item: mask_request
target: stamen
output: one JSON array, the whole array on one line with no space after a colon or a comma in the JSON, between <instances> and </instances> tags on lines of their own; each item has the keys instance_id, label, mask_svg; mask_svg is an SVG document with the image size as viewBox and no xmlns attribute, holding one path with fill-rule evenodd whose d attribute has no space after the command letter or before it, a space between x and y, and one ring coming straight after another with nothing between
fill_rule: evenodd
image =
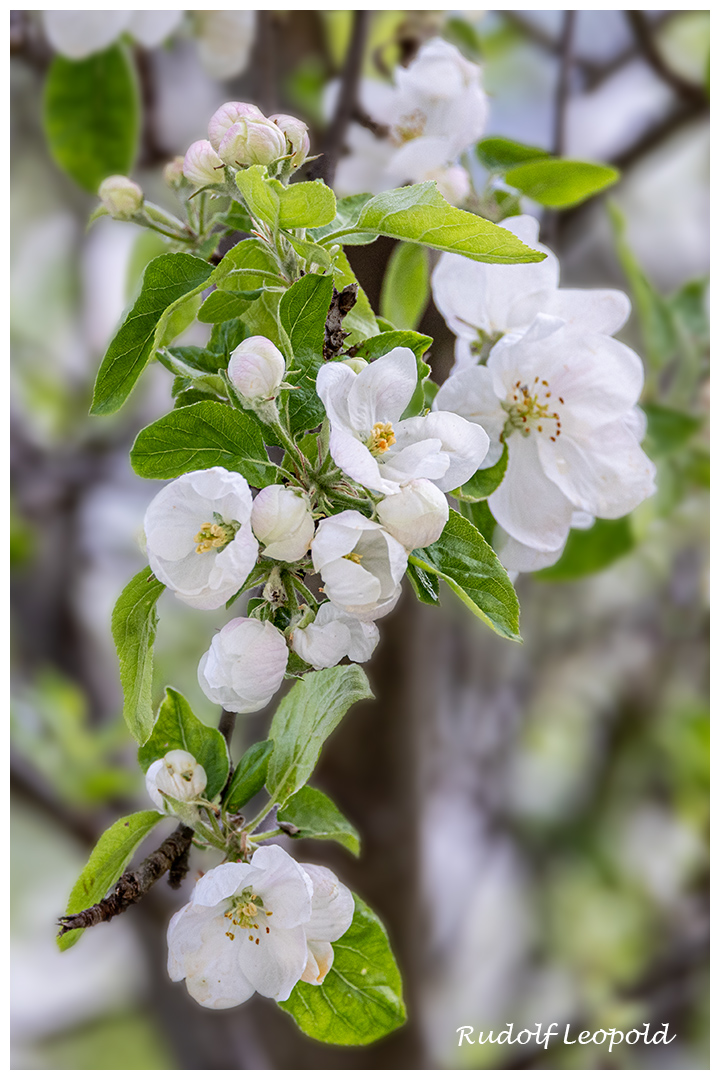
<instances>
[{"instance_id":1,"label":"stamen","mask_svg":"<svg viewBox=\"0 0 720 1080\"><path fill-rule=\"evenodd\" d=\"M366 443L367 447L374 456L381 456L397 441L391 423L382 423L378 422L373 427Z\"/></svg>"},{"instance_id":2,"label":"stamen","mask_svg":"<svg viewBox=\"0 0 720 1080\"><path fill-rule=\"evenodd\" d=\"M362 562L362 556L355 552L352 552L342 557L360 566Z\"/></svg>"}]
</instances>

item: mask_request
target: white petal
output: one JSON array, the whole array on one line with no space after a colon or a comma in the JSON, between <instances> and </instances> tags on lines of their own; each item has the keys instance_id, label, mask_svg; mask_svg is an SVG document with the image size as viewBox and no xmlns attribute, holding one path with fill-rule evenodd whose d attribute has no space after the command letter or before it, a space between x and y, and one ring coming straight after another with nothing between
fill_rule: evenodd
<instances>
[{"instance_id":1,"label":"white petal","mask_svg":"<svg viewBox=\"0 0 720 1080\"><path fill-rule=\"evenodd\" d=\"M334 952L330 942L308 941L308 954L306 967L301 977L303 981L316 985L321 984L333 964L334 958Z\"/></svg>"},{"instance_id":2,"label":"white petal","mask_svg":"<svg viewBox=\"0 0 720 1080\"><path fill-rule=\"evenodd\" d=\"M433 411L442 411L455 413L465 419L481 426L489 437L491 446L480 467L488 467L498 460L502 452L500 437L507 419L507 414L502 407L495 391L493 377L487 367L477 365L453 374L442 385L433 404Z\"/></svg>"},{"instance_id":3,"label":"white petal","mask_svg":"<svg viewBox=\"0 0 720 1080\"><path fill-rule=\"evenodd\" d=\"M382 476L379 462L365 445L350 430L334 425L331 429L329 444L330 454L337 465L350 477L358 483L373 490L388 494L397 489L397 484Z\"/></svg>"},{"instance_id":4,"label":"white petal","mask_svg":"<svg viewBox=\"0 0 720 1080\"><path fill-rule=\"evenodd\" d=\"M379 422L396 423L409 403L417 383L417 363L413 353L409 348L399 347L371 363L355 377L348 396L348 410L352 429L361 433L369 433L374 425Z\"/></svg>"},{"instance_id":5,"label":"white petal","mask_svg":"<svg viewBox=\"0 0 720 1080\"><path fill-rule=\"evenodd\" d=\"M321 365L316 378L316 390L325 407L328 417L333 425L341 425L349 429L353 427L348 409L348 398L353 385L357 377L356 373L346 364L342 362L336 361Z\"/></svg>"},{"instance_id":6,"label":"white petal","mask_svg":"<svg viewBox=\"0 0 720 1080\"><path fill-rule=\"evenodd\" d=\"M564 544L556 550L548 552L529 547L516 540L498 526L493 533L493 545L501 562L509 572L531 572L545 568L557 562L564 549Z\"/></svg>"},{"instance_id":7,"label":"white petal","mask_svg":"<svg viewBox=\"0 0 720 1080\"><path fill-rule=\"evenodd\" d=\"M301 977L307 963L307 944L303 927L299 926L288 929L273 926L273 920L269 919L270 933L256 932L256 939L251 941L248 933L240 931L234 944L238 945L238 962L244 976L257 992L264 996L280 1001L286 1000Z\"/></svg>"},{"instance_id":8,"label":"white petal","mask_svg":"<svg viewBox=\"0 0 720 1080\"><path fill-rule=\"evenodd\" d=\"M398 428L402 430L403 439L415 437L419 439L440 439L443 453L448 456L448 466L441 477L428 476L435 481L442 492L453 490L469 479L478 469L486 456L490 445L490 439L482 427L451 412L434 411L423 417L418 417L402 421Z\"/></svg>"},{"instance_id":9,"label":"white petal","mask_svg":"<svg viewBox=\"0 0 720 1080\"><path fill-rule=\"evenodd\" d=\"M500 487L488 498L488 505L497 522L512 536L522 543L543 551L554 551L564 545L569 531L573 505L546 475L540 463L535 438L515 434L510 436L508 444L509 453L507 470Z\"/></svg>"},{"instance_id":10,"label":"white petal","mask_svg":"<svg viewBox=\"0 0 720 1080\"><path fill-rule=\"evenodd\" d=\"M566 289L562 288L535 294L531 299L534 308L528 322L539 312L559 317L581 329L585 332L613 335L626 323L631 311L631 304L628 296L619 290L583 289Z\"/></svg>"},{"instance_id":11,"label":"white petal","mask_svg":"<svg viewBox=\"0 0 720 1080\"><path fill-rule=\"evenodd\" d=\"M276 843L256 849L251 864L253 873L249 876L248 881L262 897L265 911L272 911L269 924L287 929L306 923L312 912L313 883L304 868Z\"/></svg>"},{"instance_id":12,"label":"white petal","mask_svg":"<svg viewBox=\"0 0 720 1080\"><path fill-rule=\"evenodd\" d=\"M322 573L326 595L335 603L347 608L363 607L377 603L381 595L381 586L379 580L362 566L348 559L343 559L325 565Z\"/></svg>"},{"instance_id":13,"label":"white petal","mask_svg":"<svg viewBox=\"0 0 720 1080\"><path fill-rule=\"evenodd\" d=\"M320 573L327 563L335 561L352 552L362 532L379 528L375 523L371 522L357 511L349 510L321 520L312 543L313 568Z\"/></svg>"},{"instance_id":14,"label":"white petal","mask_svg":"<svg viewBox=\"0 0 720 1080\"><path fill-rule=\"evenodd\" d=\"M129 11L104 10L100 11L75 11L47 10L42 12L45 32L50 43L57 52L72 60L79 60L107 48L128 26L133 13Z\"/></svg>"},{"instance_id":15,"label":"white petal","mask_svg":"<svg viewBox=\"0 0 720 1080\"><path fill-rule=\"evenodd\" d=\"M330 942L339 939L351 925L354 913L354 899L349 889L339 881L336 875L326 867L309 864L302 864L304 869L312 880L314 889L313 893L312 914L305 926L306 935L309 941Z\"/></svg>"},{"instance_id":16,"label":"white petal","mask_svg":"<svg viewBox=\"0 0 720 1080\"><path fill-rule=\"evenodd\" d=\"M161 44L182 22L184 10L139 10L133 11L128 30L137 41L146 48L154 48Z\"/></svg>"},{"instance_id":17,"label":"white petal","mask_svg":"<svg viewBox=\"0 0 720 1080\"><path fill-rule=\"evenodd\" d=\"M350 633L346 627L338 622L331 623L327 625L318 625L317 621L304 629L296 629L292 635L292 649L307 663L318 670L335 666L347 655L351 645Z\"/></svg>"}]
</instances>

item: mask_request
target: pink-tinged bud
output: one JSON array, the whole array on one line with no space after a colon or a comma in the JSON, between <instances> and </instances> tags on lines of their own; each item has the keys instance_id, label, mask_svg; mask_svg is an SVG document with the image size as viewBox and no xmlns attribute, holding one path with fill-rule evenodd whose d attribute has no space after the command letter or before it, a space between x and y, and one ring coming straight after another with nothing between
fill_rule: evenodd
<instances>
[{"instance_id":1,"label":"pink-tinged bud","mask_svg":"<svg viewBox=\"0 0 720 1080\"><path fill-rule=\"evenodd\" d=\"M291 163L294 168L298 168L305 162L310 150L310 143L307 125L295 117L287 114L274 114L270 118L285 135L292 155Z\"/></svg>"},{"instance_id":2,"label":"pink-tinged bud","mask_svg":"<svg viewBox=\"0 0 720 1080\"><path fill-rule=\"evenodd\" d=\"M254 499L251 520L252 529L256 537L264 547L263 556L285 562L295 562L306 554L315 531L314 523L307 501L303 495L281 485L270 485L260 491Z\"/></svg>"},{"instance_id":3,"label":"pink-tinged bud","mask_svg":"<svg viewBox=\"0 0 720 1080\"><path fill-rule=\"evenodd\" d=\"M106 178L101 184L98 190L98 195L107 211L113 218L121 220L129 220L141 209L144 199L143 192L139 185L126 176L114 175Z\"/></svg>"},{"instance_id":4,"label":"pink-tinged bud","mask_svg":"<svg viewBox=\"0 0 720 1080\"><path fill-rule=\"evenodd\" d=\"M284 134L272 123L264 117L261 119L243 118L229 128L221 141L218 152L223 161L228 164L237 166L248 165L269 165L287 153L287 146Z\"/></svg>"},{"instance_id":5,"label":"pink-tinged bud","mask_svg":"<svg viewBox=\"0 0 720 1080\"><path fill-rule=\"evenodd\" d=\"M409 551L434 543L441 535L449 516L449 508L446 497L429 479L412 479L401 486L400 491L382 500L377 506L378 517L383 527Z\"/></svg>"},{"instance_id":6,"label":"pink-tinged bud","mask_svg":"<svg viewBox=\"0 0 720 1080\"><path fill-rule=\"evenodd\" d=\"M183 171L184 157L179 155L165 165L163 171L163 177L166 184L170 187L176 189L182 187L185 183L185 179Z\"/></svg>"},{"instance_id":7,"label":"pink-tinged bud","mask_svg":"<svg viewBox=\"0 0 720 1080\"><path fill-rule=\"evenodd\" d=\"M210 184L222 184L225 176L224 164L208 140L200 140L193 143L187 150L183 163L183 172L186 179L200 188Z\"/></svg>"},{"instance_id":8,"label":"pink-tinged bud","mask_svg":"<svg viewBox=\"0 0 720 1080\"><path fill-rule=\"evenodd\" d=\"M213 114L208 126L208 138L213 148L218 151L223 138L230 127L243 118L265 119L264 115L258 107L252 104L237 102L226 102Z\"/></svg>"},{"instance_id":9,"label":"pink-tinged bud","mask_svg":"<svg viewBox=\"0 0 720 1080\"><path fill-rule=\"evenodd\" d=\"M249 402L271 400L275 395L285 373L285 360L275 345L267 338L260 336L254 336L244 340L232 353L228 368L229 378L240 395Z\"/></svg>"}]
</instances>

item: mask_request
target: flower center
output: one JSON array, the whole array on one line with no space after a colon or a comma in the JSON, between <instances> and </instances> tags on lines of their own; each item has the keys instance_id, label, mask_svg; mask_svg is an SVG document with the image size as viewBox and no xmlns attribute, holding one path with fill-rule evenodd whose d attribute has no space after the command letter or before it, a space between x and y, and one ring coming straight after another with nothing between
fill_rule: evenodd
<instances>
[{"instance_id":1,"label":"flower center","mask_svg":"<svg viewBox=\"0 0 720 1080\"><path fill-rule=\"evenodd\" d=\"M221 551L233 540L240 526L238 522L224 522L218 514L214 514L214 522L205 522L194 538L196 545L196 553L203 554L213 550Z\"/></svg>"},{"instance_id":2,"label":"flower center","mask_svg":"<svg viewBox=\"0 0 720 1080\"><path fill-rule=\"evenodd\" d=\"M477 358L477 362L480 366L486 364L491 351L497 342L504 336L503 331L498 331L494 333L486 333L478 329L476 338L470 345L470 352Z\"/></svg>"},{"instance_id":3,"label":"flower center","mask_svg":"<svg viewBox=\"0 0 720 1080\"><path fill-rule=\"evenodd\" d=\"M264 904L261 897L248 887L243 890L238 896L232 897L224 916L236 927L248 930L260 930L259 916L264 920L273 915L272 911L264 910ZM227 930L226 935L230 940L234 940L236 934L231 930ZM250 933L250 940L260 944L260 937ZM270 927L266 924L265 932L270 933Z\"/></svg>"},{"instance_id":4,"label":"flower center","mask_svg":"<svg viewBox=\"0 0 720 1080\"><path fill-rule=\"evenodd\" d=\"M362 556L355 552L350 552L352 553L347 554L342 557L360 566L362 561Z\"/></svg>"},{"instance_id":5,"label":"flower center","mask_svg":"<svg viewBox=\"0 0 720 1080\"><path fill-rule=\"evenodd\" d=\"M401 145L422 135L425 129L426 122L427 118L420 109L416 109L411 113L403 116L400 120L393 128L393 139L397 145Z\"/></svg>"},{"instance_id":6,"label":"flower center","mask_svg":"<svg viewBox=\"0 0 720 1080\"><path fill-rule=\"evenodd\" d=\"M548 436L554 443L561 433L561 422L559 414L554 408L554 399L547 380L542 380L536 375L533 385L529 387L518 380L513 387L512 398L501 403L508 416L503 433L506 437L513 431L518 431L525 437L529 436L532 430ZM557 397L557 403L564 404L563 397Z\"/></svg>"},{"instance_id":7,"label":"flower center","mask_svg":"<svg viewBox=\"0 0 720 1080\"><path fill-rule=\"evenodd\" d=\"M376 423L372 429L370 435L365 444L373 456L382 456L397 441L391 423Z\"/></svg>"}]
</instances>

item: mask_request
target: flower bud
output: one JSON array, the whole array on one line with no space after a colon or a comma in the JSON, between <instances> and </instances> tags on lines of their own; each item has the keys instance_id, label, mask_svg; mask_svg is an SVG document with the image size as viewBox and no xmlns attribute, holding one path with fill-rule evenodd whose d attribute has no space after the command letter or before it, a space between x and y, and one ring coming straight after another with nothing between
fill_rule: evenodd
<instances>
[{"instance_id":1,"label":"flower bud","mask_svg":"<svg viewBox=\"0 0 720 1080\"><path fill-rule=\"evenodd\" d=\"M186 183L183 171L184 160L183 156L179 155L164 166L163 173L163 179L168 186L176 189L181 187Z\"/></svg>"},{"instance_id":2,"label":"flower bud","mask_svg":"<svg viewBox=\"0 0 720 1080\"><path fill-rule=\"evenodd\" d=\"M144 198L142 190L139 185L126 176L114 175L106 178L99 187L98 194L105 208L112 217L119 220L130 220L142 206Z\"/></svg>"},{"instance_id":3,"label":"flower bud","mask_svg":"<svg viewBox=\"0 0 720 1080\"><path fill-rule=\"evenodd\" d=\"M266 557L286 562L294 562L302 558L307 551L315 531L314 522L306 500L302 495L282 485L270 485L259 492L253 503L251 523L254 534L264 547L262 554Z\"/></svg>"},{"instance_id":4,"label":"flower bud","mask_svg":"<svg viewBox=\"0 0 720 1080\"><path fill-rule=\"evenodd\" d=\"M242 617L230 621L213 637L210 648L201 659L198 669L198 679L201 688L209 700L233 712L247 713L259 710L267 704L281 685L287 664L289 651L283 634L270 623Z\"/></svg>"},{"instance_id":5,"label":"flower bud","mask_svg":"<svg viewBox=\"0 0 720 1080\"><path fill-rule=\"evenodd\" d=\"M148 793L155 804L162 810L166 810L163 794L181 802L189 802L199 797L205 790L207 783L207 777L203 766L198 763L192 754L184 750L172 750L161 759L152 763L146 773L146 785Z\"/></svg>"},{"instance_id":6,"label":"flower bud","mask_svg":"<svg viewBox=\"0 0 720 1080\"><path fill-rule=\"evenodd\" d=\"M228 129L223 137L218 149L219 155L226 164L237 166L258 164L268 165L285 155L287 150L285 135L272 123L263 116L258 118L248 117L242 118Z\"/></svg>"},{"instance_id":7,"label":"flower bud","mask_svg":"<svg viewBox=\"0 0 720 1080\"><path fill-rule=\"evenodd\" d=\"M342 358L342 362L352 370L356 374L358 374L368 366L368 362L364 359L360 357L351 357L347 356Z\"/></svg>"},{"instance_id":8,"label":"flower bud","mask_svg":"<svg viewBox=\"0 0 720 1080\"><path fill-rule=\"evenodd\" d=\"M193 143L186 152L183 163L183 173L186 179L199 187L211 184L222 184L225 177L224 164L208 140L200 140Z\"/></svg>"},{"instance_id":9,"label":"flower bud","mask_svg":"<svg viewBox=\"0 0 720 1080\"><path fill-rule=\"evenodd\" d=\"M285 361L277 347L268 339L262 336L253 336L242 341L232 353L228 368L229 378L240 395L249 402L260 400L271 400L275 395L285 373Z\"/></svg>"},{"instance_id":10,"label":"flower bud","mask_svg":"<svg viewBox=\"0 0 720 1080\"><path fill-rule=\"evenodd\" d=\"M449 507L445 496L432 481L425 479L412 479L401 486L400 491L383 499L377 506L378 517L383 527L409 551L432 544L439 538L449 517Z\"/></svg>"},{"instance_id":11,"label":"flower bud","mask_svg":"<svg viewBox=\"0 0 720 1080\"><path fill-rule=\"evenodd\" d=\"M214 113L209 122L208 129L208 138L213 148L217 151L223 138L230 127L237 123L241 119L249 117L265 120L264 115L258 107L252 104L237 102L226 102Z\"/></svg>"},{"instance_id":12,"label":"flower bud","mask_svg":"<svg viewBox=\"0 0 720 1080\"><path fill-rule=\"evenodd\" d=\"M305 162L310 150L310 143L307 125L296 117L285 114L274 114L268 119L276 124L286 137L292 157L291 162L293 168L297 169Z\"/></svg>"}]
</instances>

